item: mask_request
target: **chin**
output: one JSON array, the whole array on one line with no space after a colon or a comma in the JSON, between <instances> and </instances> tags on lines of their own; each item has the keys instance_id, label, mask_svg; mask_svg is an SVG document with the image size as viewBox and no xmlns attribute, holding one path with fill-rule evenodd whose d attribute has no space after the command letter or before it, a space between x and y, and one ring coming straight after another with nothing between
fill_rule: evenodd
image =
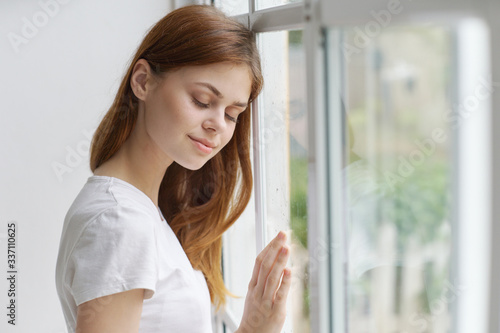
<instances>
[{"instance_id":1,"label":"chin","mask_svg":"<svg viewBox=\"0 0 500 333\"><path fill-rule=\"evenodd\" d=\"M209 161L207 160L203 161L205 162L196 161L198 162L176 162L180 165L186 169L193 171L195 171L200 169Z\"/></svg>"}]
</instances>

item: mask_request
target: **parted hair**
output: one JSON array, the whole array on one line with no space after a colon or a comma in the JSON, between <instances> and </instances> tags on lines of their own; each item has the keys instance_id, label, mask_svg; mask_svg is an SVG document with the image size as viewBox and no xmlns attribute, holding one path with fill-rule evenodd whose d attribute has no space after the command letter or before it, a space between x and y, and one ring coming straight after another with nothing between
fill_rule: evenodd
<instances>
[{"instance_id":1,"label":"parted hair","mask_svg":"<svg viewBox=\"0 0 500 333\"><path fill-rule=\"evenodd\" d=\"M212 303L216 305L217 310L226 304L226 296L237 297L225 287L221 271L222 235L240 216L249 202L253 184L250 157L250 141L251 103L261 91L263 83L259 54L255 41L255 34L243 25L212 6L206 5L189 5L170 12L151 28L138 48L122 81L112 105L104 116L93 137L90 150L90 167L92 172L114 154L128 138L136 123L138 112L138 100L131 89L130 81L134 66L139 59L146 59L154 74L158 75L185 66L205 65L223 62L248 65L252 79L251 92L247 109L239 115L233 136L225 147L198 170L189 170L174 162L168 167L160 186L158 204L194 268L203 271L208 286Z\"/></svg>"}]
</instances>

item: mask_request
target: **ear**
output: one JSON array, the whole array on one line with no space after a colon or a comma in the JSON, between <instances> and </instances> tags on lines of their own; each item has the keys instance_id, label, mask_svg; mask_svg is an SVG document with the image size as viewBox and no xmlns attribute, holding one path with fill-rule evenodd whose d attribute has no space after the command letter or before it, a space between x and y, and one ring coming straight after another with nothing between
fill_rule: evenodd
<instances>
[{"instance_id":1,"label":"ear","mask_svg":"<svg viewBox=\"0 0 500 333\"><path fill-rule=\"evenodd\" d=\"M136 63L134 66L130 82L131 88L136 97L140 100L144 101L146 97L148 92L153 88L152 84L154 81L152 77L152 72L149 64L146 60L141 58Z\"/></svg>"}]
</instances>

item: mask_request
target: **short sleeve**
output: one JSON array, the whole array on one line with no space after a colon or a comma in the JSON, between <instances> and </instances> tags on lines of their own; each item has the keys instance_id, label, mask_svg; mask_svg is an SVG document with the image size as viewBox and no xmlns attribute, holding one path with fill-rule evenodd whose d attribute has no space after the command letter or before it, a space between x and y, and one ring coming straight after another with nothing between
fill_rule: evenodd
<instances>
[{"instance_id":1,"label":"short sleeve","mask_svg":"<svg viewBox=\"0 0 500 333\"><path fill-rule=\"evenodd\" d=\"M73 276L70 287L77 306L89 300L108 295L133 289L145 288L144 300L153 296L158 278L158 256L155 233L155 220L150 214L138 208L118 205L102 213L84 229L75 246L70 257L69 263Z\"/></svg>"}]
</instances>

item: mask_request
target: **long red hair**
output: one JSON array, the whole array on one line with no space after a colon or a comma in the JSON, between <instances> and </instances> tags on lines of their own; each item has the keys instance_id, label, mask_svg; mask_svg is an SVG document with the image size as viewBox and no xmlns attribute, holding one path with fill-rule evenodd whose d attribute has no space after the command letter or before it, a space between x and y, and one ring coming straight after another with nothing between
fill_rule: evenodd
<instances>
[{"instance_id":1,"label":"long red hair","mask_svg":"<svg viewBox=\"0 0 500 333\"><path fill-rule=\"evenodd\" d=\"M239 116L233 136L227 145L201 168L194 171L186 169L174 162L168 167L160 186L158 203L170 226L179 240L193 267L203 272L207 281L212 303L217 305L217 310L226 304L226 295L236 297L225 287L221 270L222 235L240 216L249 202L253 184L250 157L250 124L251 120L250 103L260 93L263 83L259 54L256 46L254 33L216 8L206 5L190 5L172 11L159 21L147 34L138 49L122 81L113 103L98 127L93 137L90 152L90 167L92 172L115 153L129 136L136 122L138 110L138 100L131 89L130 80L133 68L137 61L142 58L146 60L157 75L183 66L204 65L222 62L231 62L237 64L246 64L252 74L252 83L248 109Z\"/></svg>"}]
</instances>

